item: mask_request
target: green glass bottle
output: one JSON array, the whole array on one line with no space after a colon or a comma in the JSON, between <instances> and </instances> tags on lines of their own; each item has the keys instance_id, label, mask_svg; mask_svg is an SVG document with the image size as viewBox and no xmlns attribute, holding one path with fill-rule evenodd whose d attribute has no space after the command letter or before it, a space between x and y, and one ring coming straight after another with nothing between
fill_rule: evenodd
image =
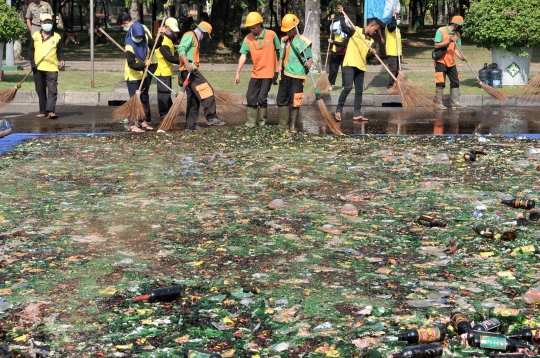
<instances>
[{"instance_id":1,"label":"green glass bottle","mask_svg":"<svg viewBox=\"0 0 540 358\"><path fill-rule=\"evenodd\" d=\"M499 306L494 308L490 309L490 316L497 318L502 321L508 322L509 323L513 322L522 323L527 319L523 312L518 309L513 309Z\"/></svg>"},{"instance_id":2,"label":"green glass bottle","mask_svg":"<svg viewBox=\"0 0 540 358\"><path fill-rule=\"evenodd\" d=\"M531 329L529 328L524 330L507 334L506 336L511 339L522 340L529 342L535 341L536 342L540 342L540 329Z\"/></svg>"},{"instance_id":3,"label":"green glass bottle","mask_svg":"<svg viewBox=\"0 0 540 358\"><path fill-rule=\"evenodd\" d=\"M468 342L471 347L509 352L515 352L519 349L530 349L530 347L527 343L520 341L509 339L501 334L488 334L488 332L481 332L471 331L468 335Z\"/></svg>"}]
</instances>

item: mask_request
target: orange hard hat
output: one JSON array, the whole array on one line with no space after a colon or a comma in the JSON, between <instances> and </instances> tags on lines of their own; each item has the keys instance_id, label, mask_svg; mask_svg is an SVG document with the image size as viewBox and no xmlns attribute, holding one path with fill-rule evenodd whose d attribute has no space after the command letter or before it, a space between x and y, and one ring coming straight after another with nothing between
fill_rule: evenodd
<instances>
[{"instance_id":1,"label":"orange hard hat","mask_svg":"<svg viewBox=\"0 0 540 358\"><path fill-rule=\"evenodd\" d=\"M257 12L251 12L247 15L245 25L246 27L250 27L258 24L263 23L263 19L261 15Z\"/></svg>"},{"instance_id":2,"label":"orange hard hat","mask_svg":"<svg viewBox=\"0 0 540 358\"><path fill-rule=\"evenodd\" d=\"M203 32L207 32L210 36L212 32L212 27L208 22L202 21L196 26Z\"/></svg>"},{"instance_id":3,"label":"orange hard hat","mask_svg":"<svg viewBox=\"0 0 540 358\"><path fill-rule=\"evenodd\" d=\"M462 25L463 25L464 20L462 16L458 15L452 17L450 23L456 24L461 26Z\"/></svg>"},{"instance_id":4,"label":"orange hard hat","mask_svg":"<svg viewBox=\"0 0 540 358\"><path fill-rule=\"evenodd\" d=\"M296 15L292 14L286 14L283 18L281 22L281 31L286 32L294 28L300 24L300 20L299 19Z\"/></svg>"}]
</instances>

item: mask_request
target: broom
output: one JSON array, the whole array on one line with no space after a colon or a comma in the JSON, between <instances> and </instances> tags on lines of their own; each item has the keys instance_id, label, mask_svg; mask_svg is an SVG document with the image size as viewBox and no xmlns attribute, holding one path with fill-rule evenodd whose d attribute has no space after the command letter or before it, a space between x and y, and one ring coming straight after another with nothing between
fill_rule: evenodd
<instances>
[{"instance_id":1,"label":"broom","mask_svg":"<svg viewBox=\"0 0 540 358\"><path fill-rule=\"evenodd\" d=\"M114 44L123 52L125 52L125 49L119 44L103 30L104 29L98 28L100 32L101 32Z\"/></svg>"},{"instance_id":2,"label":"broom","mask_svg":"<svg viewBox=\"0 0 540 358\"><path fill-rule=\"evenodd\" d=\"M531 101L534 95L535 96L540 94L540 74L534 77L524 86L518 91L518 95L522 96L526 96L526 100Z\"/></svg>"},{"instance_id":3,"label":"broom","mask_svg":"<svg viewBox=\"0 0 540 358\"><path fill-rule=\"evenodd\" d=\"M161 123L158 128L158 132L161 131L167 131L173 128L177 119L178 119L179 115L182 110L183 105L186 101L185 98L185 94L186 88L189 84L189 78L192 72L188 72L188 75L184 81L181 89L176 95L175 101Z\"/></svg>"},{"instance_id":4,"label":"broom","mask_svg":"<svg viewBox=\"0 0 540 358\"><path fill-rule=\"evenodd\" d=\"M311 71L309 71L310 76L314 87L314 91L316 98L317 103L319 110L327 125L330 130L335 134L344 135L341 131L339 126L334 120L320 95L319 91L315 82ZM301 37L300 33L297 26L296 21L294 21L296 31L299 37L299 40L302 46L302 53L306 59L305 51ZM311 11L309 10L308 16Z\"/></svg>"},{"instance_id":5,"label":"broom","mask_svg":"<svg viewBox=\"0 0 540 358\"><path fill-rule=\"evenodd\" d=\"M111 116L111 120L115 121L122 120L128 118L134 121L138 121L144 119L146 116L145 110L141 101L140 96L146 75L149 66L148 64L145 68L142 79L139 87L135 95L131 97L128 101L118 108L114 110ZM150 59L152 58L159 38L162 34L158 32L151 52L149 58ZM166 17L164 17L160 26L163 27Z\"/></svg>"},{"instance_id":6,"label":"broom","mask_svg":"<svg viewBox=\"0 0 540 358\"><path fill-rule=\"evenodd\" d=\"M15 97L18 90L26 80L33 72L32 70L14 87L2 90L0 90L0 108L1 108L7 105L13 101ZM45 54L36 65L36 67L45 59L52 49L51 47Z\"/></svg>"},{"instance_id":7,"label":"broom","mask_svg":"<svg viewBox=\"0 0 540 358\"><path fill-rule=\"evenodd\" d=\"M328 45L326 58L324 67L320 77L319 78L316 83L316 88L321 88L320 92L321 94L325 94L329 92L329 88L331 85L328 78L326 74L326 68L327 66L331 44L329 41ZM330 38L332 34L330 30Z\"/></svg>"},{"instance_id":8,"label":"broom","mask_svg":"<svg viewBox=\"0 0 540 358\"><path fill-rule=\"evenodd\" d=\"M467 64L469 68L477 80L477 82L483 90L485 90L489 95L498 100L506 100L508 99L508 95L503 92L483 83L479 78L476 73L472 68L468 61L466 61ZM460 53L462 57L465 57L461 49L458 45L459 44L455 43L455 47L457 48Z\"/></svg>"},{"instance_id":9,"label":"broom","mask_svg":"<svg viewBox=\"0 0 540 358\"><path fill-rule=\"evenodd\" d=\"M429 94L422 88L414 84L403 75L404 80L400 81L393 74L376 53L374 55L388 73L395 81L397 94L399 94L403 107L410 108L421 106L427 108L433 107L432 96ZM370 46L366 39L362 37L364 35L354 26L356 33L360 35L361 38L368 47ZM341 12L350 24L354 24L353 23L344 11Z\"/></svg>"}]
</instances>

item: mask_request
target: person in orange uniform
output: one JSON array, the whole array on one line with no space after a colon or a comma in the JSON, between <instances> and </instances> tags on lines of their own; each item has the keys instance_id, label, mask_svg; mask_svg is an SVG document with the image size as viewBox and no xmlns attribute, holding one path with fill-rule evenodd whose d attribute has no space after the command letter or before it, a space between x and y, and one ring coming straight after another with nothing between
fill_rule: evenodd
<instances>
[{"instance_id":1,"label":"person in orange uniform","mask_svg":"<svg viewBox=\"0 0 540 358\"><path fill-rule=\"evenodd\" d=\"M241 55L239 61L234 84L240 83L240 72L246 61L249 52L253 62L253 66L251 77L246 95L247 105L247 119L245 124L247 127L262 126L266 125L267 115L267 99L272 83L277 86L277 79L279 72L279 68L276 54L277 50L281 53L280 41L276 33L263 27L263 17L257 12L250 12L246 18L245 26L251 31L245 38L240 51Z\"/></svg>"},{"instance_id":2,"label":"person in orange uniform","mask_svg":"<svg viewBox=\"0 0 540 358\"><path fill-rule=\"evenodd\" d=\"M169 89L172 85L173 64L179 64L179 58L175 54L175 45L178 41L176 34L179 30L177 20L170 16L165 22L164 26L158 30L164 35L161 36L157 46L160 47L156 50L158 61L157 71L153 74L161 81L157 81L157 95L159 116L162 120L166 116L172 105L171 92Z\"/></svg>"},{"instance_id":3,"label":"person in orange uniform","mask_svg":"<svg viewBox=\"0 0 540 358\"><path fill-rule=\"evenodd\" d=\"M29 50L29 57L35 85L36 92L39 100L39 111L38 118L44 118L55 119L58 117L55 113L58 92L57 88L59 67L61 68L65 66L64 55L62 48L62 36L52 30L53 24L52 16L47 13L41 14L41 30L34 33L31 40Z\"/></svg>"},{"instance_id":4,"label":"person in orange uniform","mask_svg":"<svg viewBox=\"0 0 540 358\"><path fill-rule=\"evenodd\" d=\"M283 70L277 96L279 123L279 127L288 128L290 132L297 132L296 125L299 114L299 110L303 99L303 88L307 74L313 62L311 48L311 41L304 36L297 33L296 27L301 23L296 15L292 14L286 14L283 18L281 24L281 30L287 34L281 40L281 44L283 56Z\"/></svg>"},{"instance_id":5,"label":"person in orange uniform","mask_svg":"<svg viewBox=\"0 0 540 358\"><path fill-rule=\"evenodd\" d=\"M456 56L466 62L466 58L457 50L456 45L461 46L461 38L460 33L463 22L463 16L457 16L453 16L450 22L447 26L440 27L437 31L434 39L435 45L435 49L446 48L445 54L440 58L435 61L436 97L436 105L437 109L443 110L447 109L442 102L443 91L445 87L446 76L448 76L450 83L451 104L453 108L459 108L466 107L459 102L459 76L454 56Z\"/></svg>"},{"instance_id":6,"label":"person in orange uniform","mask_svg":"<svg viewBox=\"0 0 540 358\"><path fill-rule=\"evenodd\" d=\"M178 53L181 61L180 74L181 85L189 75L189 81L186 90L187 101L186 118L186 130L195 131L203 129L196 124L201 103L204 109L204 114L208 125L215 125L219 126L227 124L227 122L217 117L216 110L216 103L214 93L212 88L206 79L199 70L200 42L205 38L210 38L212 31L212 26L208 23L202 20L193 31L189 31L184 34L180 42L178 49Z\"/></svg>"}]
</instances>

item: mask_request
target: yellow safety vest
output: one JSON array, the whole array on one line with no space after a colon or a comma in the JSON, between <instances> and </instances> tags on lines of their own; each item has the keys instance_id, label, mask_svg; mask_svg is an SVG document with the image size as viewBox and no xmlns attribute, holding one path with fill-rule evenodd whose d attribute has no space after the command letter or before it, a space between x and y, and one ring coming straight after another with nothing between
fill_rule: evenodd
<instances>
[{"instance_id":1,"label":"yellow safety vest","mask_svg":"<svg viewBox=\"0 0 540 358\"><path fill-rule=\"evenodd\" d=\"M159 48L156 52L158 60L158 65L157 69L155 73L156 76L172 76L173 72L173 64L165 59L162 54ZM175 53L174 48L174 44L172 40L168 37L164 36L162 44L162 48L164 46L169 47L171 53L173 54Z\"/></svg>"},{"instance_id":2,"label":"yellow safety vest","mask_svg":"<svg viewBox=\"0 0 540 358\"><path fill-rule=\"evenodd\" d=\"M400 31L398 27L392 32L388 31L388 24L385 31L386 37L386 52L387 56L402 56L402 46L401 35Z\"/></svg>"},{"instance_id":3,"label":"yellow safety vest","mask_svg":"<svg viewBox=\"0 0 540 358\"><path fill-rule=\"evenodd\" d=\"M126 81L141 80L143 77L144 71L139 71L131 69L128 64L126 59L124 73L124 78ZM152 38L151 34L147 27L143 25L147 42ZM158 63L158 57L155 51L151 59L151 63L154 64ZM130 45L126 45L125 52L130 52L134 53L133 47ZM151 48L149 47L146 55L145 62L149 57L151 52ZM141 61L136 57L136 63Z\"/></svg>"},{"instance_id":4,"label":"yellow safety vest","mask_svg":"<svg viewBox=\"0 0 540 358\"><path fill-rule=\"evenodd\" d=\"M54 32L45 40L43 39L41 31L33 33L32 38L34 42L34 61L36 65L45 55L50 48L51 50L48 54L39 65L37 69L41 71L54 72L59 72L58 66L57 47L62 37L58 34Z\"/></svg>"},{"instance_id":5,"label":"yellow safety vest","mask_svg":"<svg viewBox=\"0 0 540 358\"><path fill-rule=\"evenodd\" d=\"M366 45L365 40L371 45L375 41L372 39L367 40L365 36L362 32L362 29L358 27L355 29L361 33L356 32L350 37L347 49L342 66L346 66L355 67L363 71L367 71L367 55L371 48Z\"/></svg>"}]
</instances>

